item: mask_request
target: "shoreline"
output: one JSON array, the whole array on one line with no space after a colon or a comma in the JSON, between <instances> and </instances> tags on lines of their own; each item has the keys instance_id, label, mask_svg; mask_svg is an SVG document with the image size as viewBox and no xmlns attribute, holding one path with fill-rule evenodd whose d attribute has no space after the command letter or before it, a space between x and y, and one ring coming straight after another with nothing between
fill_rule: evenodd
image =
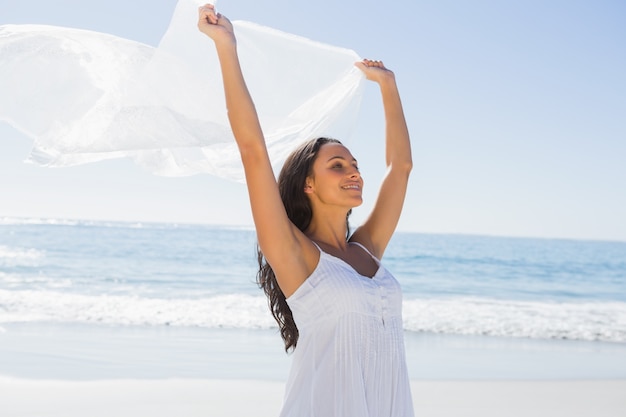
<instances>
[{"instance_id":1,"label":"shoreline","mask_svg":"<svg viewBox=\"0 0 626 417\"><path fill-rule=\"evenodd\" d=\"M286 381L292 358L285 353L277 330L220 329L170 327L133 327L43 323L24 323L20 324L3 324L4 331L0 331L0 376L39 380L162 379L174 378L193 379L224 379ZM595 342L525 339L484 336L463 336L404 332L409 377L413 380L595 380L626 379L626 344Z\"/></svg>"},{"instance_id":2,"label":"shoreline","mask_svg":"<svg viewBox=\"0 0 626 417\"><path fill-rule=\"evenodd\" d=\"M0 377L0 407L5 415L13 417L44 415L48 417L96 417L100 416L133 417L149 415L155 417L185 416L274 417L279 415L285 383L275 381L211 379L103 380L92 381L30 380ZM466 417L520 417L524 416L543 417L617 417L626 407L626 379L619 380L573 381L435 381L411 380L415 416L448 417L462 415Z\"/></svg>"}]
</instances>

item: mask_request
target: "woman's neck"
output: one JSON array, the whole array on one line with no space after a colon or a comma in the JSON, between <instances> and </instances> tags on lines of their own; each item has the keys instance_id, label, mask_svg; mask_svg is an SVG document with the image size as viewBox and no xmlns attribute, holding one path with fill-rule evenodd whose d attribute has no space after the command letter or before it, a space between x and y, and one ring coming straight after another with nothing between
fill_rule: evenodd
<instances>
[{"instance_id":1,"label":"woman's neck","mask_svg":"<svg viewBox=\"0 0 626 417\"><path fill-rule=\"evenodd\" d=\"M345 214L342 216L316 216L314 215L308 228L306 229L305 233L310 239L319 244L321 244L341 250L345 250L347 247L347 219Z\"/></svg>"}]
</instances>

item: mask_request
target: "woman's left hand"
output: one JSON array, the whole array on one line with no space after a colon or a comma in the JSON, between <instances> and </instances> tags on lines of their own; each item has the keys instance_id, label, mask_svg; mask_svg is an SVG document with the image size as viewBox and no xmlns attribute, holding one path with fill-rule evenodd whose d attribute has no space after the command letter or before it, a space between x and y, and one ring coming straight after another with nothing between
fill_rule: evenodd
<instances>
[{"instance_id":1,"label":"woman's left hand","mask_svg":"<svg viewBox=\"0 0 626 417\"><path fill-rule=\"evenodd\" d=\"M364 59L361 61L355 63L355 66L363 72L367 79L375 82L380 83L386 79L393 78L395 77L393 72L385 67L382 61L374 60Z\"/></svg>"}]
</instances>

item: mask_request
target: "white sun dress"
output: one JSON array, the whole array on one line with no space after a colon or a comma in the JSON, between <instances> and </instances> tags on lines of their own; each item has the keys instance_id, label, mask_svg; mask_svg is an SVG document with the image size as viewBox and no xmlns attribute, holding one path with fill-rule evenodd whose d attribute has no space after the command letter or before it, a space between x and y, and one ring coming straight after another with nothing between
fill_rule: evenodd
<instances>
[{"instance_id":1,"label":"white sun dress","mask_svg":"<svg viewBox=\"0 0 626 417\"><path fill-rule=\"evenodd\" d=\"M402 300L400 285L392 275L381 265L380 261L371 255L379 265L377 272L370 278L359 274L346 262L320 250L320 259L317 267L308 279L287 299L299 331L299 340L293 355L293 363L287 383L283 408L281 417L414 417L408 374L406 366L401 312Z\"/></svg>"}]
</instances>

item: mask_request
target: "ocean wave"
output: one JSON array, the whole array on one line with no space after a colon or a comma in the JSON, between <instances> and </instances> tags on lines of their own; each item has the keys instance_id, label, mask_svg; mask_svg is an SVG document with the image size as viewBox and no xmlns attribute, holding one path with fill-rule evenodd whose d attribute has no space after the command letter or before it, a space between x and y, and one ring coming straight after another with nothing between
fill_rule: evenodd
<instances>
[{"instance_id":1,"label":"ocean wave","mask_svg":"<svg viewBox=\"0 0 626 417\"><path fill-rule=\"evenodd\" d=\"M147 229L164 230L184 228L189 228L194 229L201 228L237 231L254 232L254 227L251 225L221 225L205 224L183 223L151 222L131 221L93 220L64 219L56 218L32 218L10 217L0 217L0 226L31 226L35 225L66 226L88 227L134 229Z\"/></svg>"},{"instance_id":2,"label":"ocean wave","mask_svg":"<svg viewBox=\"0 0 626 417\"><path fill-rule=\"evenodd\" d=\"M194 299L186 298L150 298L133 295L90 295L48 290L42 291L27 290L19 291L0 290L0 323L51 322L141 326L179 326L186 327L264 329L277 327L269 312L265 297L245 294L217 295ZM415 332L553 339L619 342L626 342L626 303L616 302L598 302L568 303L494 300L485 298L451 298L447 299L409 299L404 301L403 312L405 330Z\"/></svg>"},{"instance_id":3,"label":"ocean wave","mask_svg":"<svg viewBox=\"0 0 626 417\"><path fill-rule=\"evenodd\" d=\"M27 248L11 247L0 245L0 265L19 265L24 263L29 264L43 257L45 252L31 248Z\"/></svg>"},{"instance_id":4,"label":"ocean wave","mask_svg":"<svg viewBox=\"0 0 626 417\"><path fill-rule=\"evenodd\" d=\"M231 295L218 295L211 297L196 299L172 299L150 298L126 295L89 295L50 291L12 291L0 290L0 323L41 322L86 323L118 325L159 326L187 326L217 328L225 327L232 328L267 328L276 327L273 319L269 314L265 298L241 294Z\"/></svg>"},{"instance_id":5,"label":"ocean wave","mask_svg":"<svg viewBox=\"0 0 626 417\"><path fill-rule=\"evenodd\" d=\"M41 288L54 288L59 289L72 287L74 284L72 280L67 278L62 279L49 277L41 274L29 276L25 276L21 274L9 274L0 272L0 286L9 289L17 289L38 287Z\"/></svg>"},{"instance_id":6,"label":"ocean wave","mask_svg":"<svg viewBox=\"0 0 626 417\"><path fill-rule=\"evenodd\" d=\"M9 225L7 226L16 225L65 225L74 226L83 224L89 222L83 221L66 219L44 218L32 218L10 217L0 217L0 225Z\"/></svg>"},{"instance_id":7,"label":"ocean wave","mask_svg":"<svg viewBox=\"0 0 626 417\"><path fill-rule=\"evenodd\" d=\"M146 227L157 228L176 228L178 224L142 222L122 221L88 220L53 218L40 218L0 217L0 226L26 226L39 225L62 226L83 226L109 228L136 228L138 229Z\"/></svg>"},{"instance_id":8,"label":"ocean wave","mask_svg":"<svg viewBox=\"0 0 626 417\"><path fill-rule=\"evenodd\" d=\"M405 329L410 331L452 334L535 338L546 339L562 339L596 341L626 342L626 302L558 302L501 300L473 297L442 299L421 299L405 300L403 307L404 323Z\"/></svg>"}]
</instances>

